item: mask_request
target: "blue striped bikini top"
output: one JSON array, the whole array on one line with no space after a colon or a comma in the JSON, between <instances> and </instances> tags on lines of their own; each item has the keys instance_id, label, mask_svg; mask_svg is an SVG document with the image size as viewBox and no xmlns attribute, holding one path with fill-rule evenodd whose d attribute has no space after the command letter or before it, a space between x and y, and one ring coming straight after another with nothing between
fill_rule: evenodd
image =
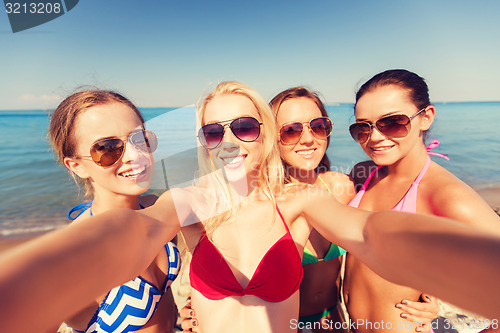
<instances>
[{"instance_id":1,"label":"blue striped bikini top","mask_svg":"<svg viewBox=\"0 0 500 333\"><path fill-rule=\"evenodd\" d=\"M149 320L153 315L162 296L177 276L180 268L180 255L175 243L169 242L164 247L168 257L168 272L166 277L165 284L161 291L152 283L140 276L120 286L114 288L107 294L94 315L88 324L85 331L80 331L73 329L75 332L84 333L134 332L146 325ZM85 210L89 209L92 216L91 206L93 201L78 205L71 209L68 214L68 218L73 220L82 214ZM76 217L71 217L71 213L81 210Z\"/></svg>"}]
</instances>

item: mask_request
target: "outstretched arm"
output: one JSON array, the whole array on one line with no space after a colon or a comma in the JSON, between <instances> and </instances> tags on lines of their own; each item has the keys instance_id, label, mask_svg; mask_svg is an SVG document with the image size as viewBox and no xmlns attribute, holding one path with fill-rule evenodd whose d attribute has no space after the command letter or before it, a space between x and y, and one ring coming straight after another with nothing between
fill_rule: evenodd
<instances>
[{"instance_id":1,"label":"outstretched arm","mask_svg":"<svg viewBox=\"0 0 500 333\"><path fill-rule=\"evenodd\" d=\"M414 215L408 216L392 212L380 212L370 217L364 230L369 248L377 258L377 263L371 268L385 278L398 283L408 285L420 290L424 290L468 310L493 318L500 317L500 291L497 286L500 273L500 262L498 258L500 251L500 238L460 223L432 216Z\"/></svg>"},{"instance_id":2,"label":"outstretched arm","mask_svg":"<svg viewBox=\"0 0 500 333\"><path fill-rule=\"evenodd\" d=\"M471 311L493 318L500 316L500 289L496 288L500 270L500 262L497 257L500 252L500 237L452 220L434 216L385 211L379 212L368 212L341 205L330 195L323 193L309 193L307 197L297 198L303 202L302 211L308 222L326 238L349 251L378 274L392 282L412 287L418 290L425 290L434 295Z\"/></svg>"},{"instance_id":3,"label":"outstretched arm","mask_svg":"<svg viewBox=\"0 0 500 333\"><path fill-rule=\"evenodd\" d=\"M179 224L173 215L174 222L167 224L130 210L116 209L55 231L3 253L0 257L0 332L11 332L43 331L59 323L99 296L111 289L135 277L149 265L163 245L175 236L179 229ZM30 319L25 319L28 312Z\"/></svg>"}]
</instances>

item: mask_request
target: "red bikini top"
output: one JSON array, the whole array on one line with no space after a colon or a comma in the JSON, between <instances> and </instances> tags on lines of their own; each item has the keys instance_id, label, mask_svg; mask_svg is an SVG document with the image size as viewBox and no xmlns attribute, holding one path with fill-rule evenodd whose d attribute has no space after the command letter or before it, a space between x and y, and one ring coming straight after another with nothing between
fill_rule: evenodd
<instances>
[{"instance_id":1,"label":"red bikini top","mask_svg":"<svg viewBox=\"0 0 500 333\"><path fill-rule=\"evenodd\" d=\"M242 288L222 255L206 235L202 236L193 253L189 274L191 286L208 299L217 300L232 296L253 295L270 302L280 302L286 300L298 290L303 276L303 270L300 256L288 227L278 208L279 213L287 232L265 253L246 288Z\"/></svg>"}]
</instances>

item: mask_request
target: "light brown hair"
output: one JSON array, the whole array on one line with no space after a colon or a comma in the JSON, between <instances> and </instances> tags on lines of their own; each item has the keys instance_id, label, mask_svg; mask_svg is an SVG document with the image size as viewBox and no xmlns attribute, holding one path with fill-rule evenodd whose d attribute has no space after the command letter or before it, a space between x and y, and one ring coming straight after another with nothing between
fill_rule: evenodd
<instances>
[{"instance_id":1,"label":"light brown hair","mask_svg":"<svg viewBox=\"0 0 500 333\"><path fill-rule=\"evenodd\" d=\"M140 112L134 104L129 100L115 91L97 90L86 90L74 93L63 100L51 115L48 135L50 139L52 146L57 155L60 162L63 163L65 157L75 157L75 149L76 145L75 134L75 127L81 114L83 114L86 110L95 106L113 103L120 103L129 107L135 112L142 123L145 122ZM90 180L77 178L74 173L71 173L77 185L81 184L84 188L86 197L91 198L93 191Z\"/></svg>"}]
</instances>

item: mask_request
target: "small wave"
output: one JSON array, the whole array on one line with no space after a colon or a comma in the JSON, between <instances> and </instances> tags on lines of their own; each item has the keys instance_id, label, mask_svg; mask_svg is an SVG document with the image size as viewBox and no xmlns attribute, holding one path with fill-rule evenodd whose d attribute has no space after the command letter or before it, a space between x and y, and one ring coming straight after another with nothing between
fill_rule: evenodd
<instances>
[{"instance_id":1,"label":"small wave","mask_svg":"<svg viewBox=\"0 0 500 333\"><path fill-rule=\"evenodd\" d=\"M5 230L0 230L0 236L7 237L29 236L30 235L43 233L54 230L64 227L65 226L39 226L37 227L21 228Z\"/></svg>"}]
</instances>

